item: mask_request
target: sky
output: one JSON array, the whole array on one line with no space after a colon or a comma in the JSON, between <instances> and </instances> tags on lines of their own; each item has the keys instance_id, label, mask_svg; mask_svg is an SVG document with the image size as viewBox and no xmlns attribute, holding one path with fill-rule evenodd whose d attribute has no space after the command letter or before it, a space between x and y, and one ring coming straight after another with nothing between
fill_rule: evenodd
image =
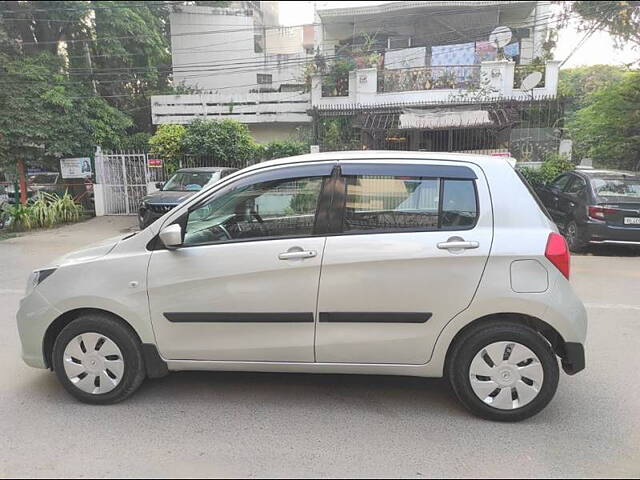
<instances>
[{"instance_id":1,"label":"sky","mask_svg":"<svg viewBox=\"0 0 640 480\"><path fill-rule=\"evenodd\" d=\"M629 63L640 58L640 51L628 47L623 50L615 49L612 39L606 32L598 31L591 36L570 58L562 68L569 68L582 65L607 64L620 65ZM298 25L308 23L313 23L314 15L314 3L319 8L335 8L387 3L380 1L324 1L320 2L306 1L289 1L280 3L280 22L285 25ZM555 52L555 59L564 60L583 37L585 33L577 31L574 24L558 32L558 40Z\"/></svg>"}]
</instances>

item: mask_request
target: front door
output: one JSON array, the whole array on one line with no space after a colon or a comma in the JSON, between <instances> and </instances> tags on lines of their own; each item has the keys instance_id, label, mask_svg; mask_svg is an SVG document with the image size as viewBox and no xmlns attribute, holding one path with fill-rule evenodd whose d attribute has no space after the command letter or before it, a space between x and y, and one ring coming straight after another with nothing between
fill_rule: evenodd
<instances>
[{"instance_id":1,"label":"front door","mask_svg":"<svg viewBox=\"0 0 640 480\"><path fill-rule=\"evenodd\" d=\"M372 164L340 162L344 181L343 214L337 233L327 238L323 263L318 302L319 316L316 335L316 361L321 362L396 364L423 364L429 361L436 339L446 323L470 304L487 260L492 240L492 211L486 181L481 170L474 165L463 166L459 163L409 164Z\"/></svg>"},{"instance_id":2,"label":"front door","mask_svg":"<svg viewBox=\"0 0 640 480\"><path fill-rule=\"evenodd\" d=\"M281 168L244 177L221 189L189 211L181 220L185 234L183 247L173 250L160 249L152 253L148 273L148 287L151 318L161 356L168 359L238 361L284 361L313 362L315 312L321 261L326 238L316 232L316 214L323 185L331 172L332 164Z\"/></svg>"}]
</instances>

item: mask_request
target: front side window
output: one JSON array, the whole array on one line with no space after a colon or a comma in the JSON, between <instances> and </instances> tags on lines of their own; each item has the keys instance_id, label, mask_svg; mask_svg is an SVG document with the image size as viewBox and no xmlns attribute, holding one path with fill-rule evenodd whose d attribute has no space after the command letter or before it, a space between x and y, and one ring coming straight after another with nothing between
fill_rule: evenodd
<instances>
[{"instance_id":1,"label":"front side window","mask_svg":"<svg viewBox=\"0 0 640 480\"><path fill-rule=\"evenodd\" d=\"M237 240L246 240L266 238L312 235L314 226L318 201L323 182L323 177L308 177L304 178L274 180L247 185L233 189L213 198L203 205L189 212L185 233L184 245L194 245Z\"/></svg>"},{"instance_id":2,"label":"front side window","mask_svg":"<svg viewBox=\"0 0 640 480\"><path fill-rule=\"evenodd\" d=\"M567 175L563 175L552 182L551 187L556 190L563 191L566 186L571 178L571 176Z\"/></svg>"},{"instance_id":3,"label":"front side window","mask_svg":"<svg viewBox=\"0 0 640 480\"><path fill-rule=\"evenodd\" d=\"M162 189L164 191L196 191L200 190L209 183L219 179L219 172L177 172L165 184Z\"/></svg>"},{"instance_id":4,"label":"front side window","mask_svg":"<svg viewBox=\"0 0 640 480\"><path fill-rule=\"evenodd\" d=\"M435 178L361 175L347 177L346 188L346 199L343 232L352 232L378 230L387 231L418 230L459 227L468 228L475 224L477 213L475 188L472 180L443 180Z\"/></svg>"}]
</instances>

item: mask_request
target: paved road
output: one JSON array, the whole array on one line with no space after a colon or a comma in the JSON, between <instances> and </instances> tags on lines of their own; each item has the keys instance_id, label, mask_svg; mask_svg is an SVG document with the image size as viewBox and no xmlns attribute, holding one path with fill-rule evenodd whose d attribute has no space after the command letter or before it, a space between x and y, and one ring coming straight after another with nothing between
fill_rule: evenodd
<instances>
[{"instance_id":1,"label":"paved road","mask_svg":"<svg viewBox=\"0 0 640 480\"><path fill-rule=\"evenodd\" d=\"M14 317L28 272L56 255L130 228L136 219L109 217L0 242L0 477L211 476L305 477L314 476L396 476L419 477L447 476L544 477L639 477L640 469L640 258L623 251L602 252L598 255L573 258L573 284L589 308L590 328L587 350L588 370L574 377L561 376L558 394L544 412L520 424L501 424L475 419L456 403L443 381L393 377L200 373L177 373L163 379L147 381L136 395L123 404L106 407L90 407L70 399L50 372L28 368L21 362Z\"/></svg>"}]
</instances>

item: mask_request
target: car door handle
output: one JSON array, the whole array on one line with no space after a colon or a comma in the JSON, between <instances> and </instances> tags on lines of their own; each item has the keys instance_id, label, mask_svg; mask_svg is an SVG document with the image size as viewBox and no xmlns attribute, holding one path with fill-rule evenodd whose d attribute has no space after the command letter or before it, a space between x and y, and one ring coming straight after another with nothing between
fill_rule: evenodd
<instances>
[{"instance_id":1,"label":"car door handle","mask_svg":"<svg viewBox=\"0 0 640 480\"><path fill-rule=\"evenodd\" d=\"M290 251L281 253L277 256L281 260L302 259L315 257L318 252L309 250L307 251L303 250L301 251Z\"/></svg>"},{"instance_id":2,"label":"car door handle","mask_svg":"<svg viewBox=\"0 0 640 480\"><path fill-rule=\"evenodd\" d=\"M436 245L438 249L452 250L469 249L474 249L479 247L479 242L475 241L460 241L456 240L454 241L441 242Z\"/></svg>"}]
</instances>

